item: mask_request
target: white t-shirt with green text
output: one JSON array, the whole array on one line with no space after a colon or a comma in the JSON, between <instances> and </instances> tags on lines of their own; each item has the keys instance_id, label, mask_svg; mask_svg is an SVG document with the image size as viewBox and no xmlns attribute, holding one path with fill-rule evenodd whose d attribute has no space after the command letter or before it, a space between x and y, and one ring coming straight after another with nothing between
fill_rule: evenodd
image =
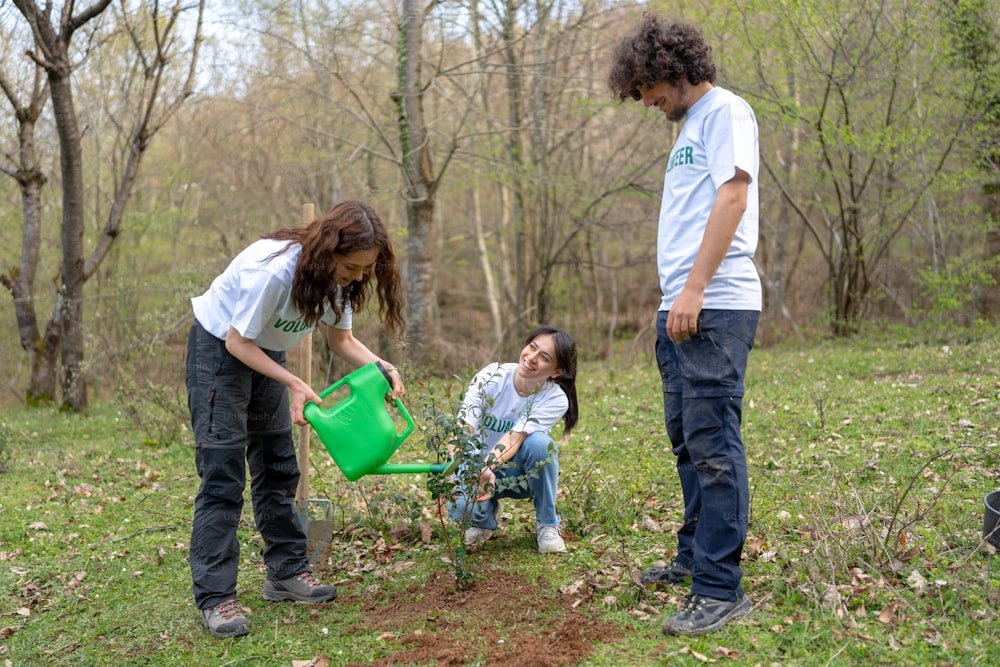
<instances>
[{"instance_id":1,"label":"white t-shirt with green text","mask_svg":"<svg viewBox=\"0 0 1000 667\"><path fill-rule=\"evenodd\" d=\"M273 351L286 351L292 349L316 327L304 325L301 314L292 303L291 290L295 270L301 251L301 244L280 240L263 239L253 243L236 256L223 273L216 278L205 293L191 300L196 319L209 333L223 340L230 326L243 336L254 341L261 348ZM345 304L339 322L328 304L321 322L348 331L352 325L352 314L349 304ZM286 252L275 255L287 246Z\"/></svg>"},{"instance_id":2,"label":"white t-shirt with green text","mask_svg":"<svg viewBox=\"0 0 1000 667\"><path fill-rule=\"evenodd\" d=\"M657 250L658 266L662 295L660 310L669 310L681 292L701 246L707 224L719 187L734 177L737 167L750 175L746 207L733 240L721 264L706 288L702 307L707 309L760 310L762 303L760 280L753 260L758 238L758 128L752 108L742 99L726 89L714 87L689 109L671 153L666 172L659 220Z\"/></svg>"},{"instance_id":3,"label":"white t-shirt with green text","mask_svg":"<svg viewBox=\"0 0 1000 667\"><path fill-rule=\"evenodd\" d=\"M484 456L503 436L512 431L530 433L541 431L548 432L565 414L569 406L565 392L555 382L547 381L535 392L526 398L519 396L513 384L516 363L492 363L479 371L470 383L458 416L481 436Z\"/></svg>"}]
</instances>

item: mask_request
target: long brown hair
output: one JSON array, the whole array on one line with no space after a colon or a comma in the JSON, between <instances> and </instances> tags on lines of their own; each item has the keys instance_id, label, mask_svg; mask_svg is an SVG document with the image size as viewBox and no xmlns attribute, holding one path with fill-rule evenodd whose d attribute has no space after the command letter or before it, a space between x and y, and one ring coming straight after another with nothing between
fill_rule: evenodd
<instances>
[{"instance_id":1,"label":"long brown hair","mask_svg":"<svg viewBox=\"0 0 1000 667\"><path fill-rule=\"evenodd\" d=\"M532 330L526 338L524 345L528 345L540 335L547 334L551 336L555 348L556 368L563 372L550 380L562 388L568 400L568 409L564 416L564 433L568 434L577 424L579 417L579 413L576 386L577 364L577 354L574 340L568 332L553 326L541 325Z\"/></svg>"},{"instance_id":2,"label":"long brown hair","mask_svg":"<svg viewBox=\"0 0 1000 667\"><path fill-rule=\"evenodd\" d=\"M396 260L386 228L377 214L369 205L359 201L350 200L339 203L323 216L303 226L283 229L261 236L266 239L290 241L282 253L293 243L299 243L302 249L295 271L292 288L292 302L302 315L305 324L314 325L320 320L328 303L339 320L347 303L355 313L363 309L371 294L373 273L376 282L380 318L395 334L401 334L405 326L402 315L403 301L399 275L396 268ZM354 281L340 291L340 300L333 277L337 264L334 254L344 255L378 247L378 255L371 275L367 272L360 281Z\"/></svg>"}]
</instances>

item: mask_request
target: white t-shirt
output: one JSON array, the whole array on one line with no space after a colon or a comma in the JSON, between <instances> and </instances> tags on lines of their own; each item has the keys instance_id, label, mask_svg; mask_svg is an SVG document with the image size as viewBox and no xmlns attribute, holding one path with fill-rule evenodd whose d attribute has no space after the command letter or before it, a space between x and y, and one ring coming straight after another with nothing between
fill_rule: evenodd
<instances>
[{"instance_id":1,"label":"white t-shirt","mask_svg":"<svg viewBox=\"0 0 1000 667\"><path fill-rule=\"evenodd\" d=\"M288 245L289 241L262 239L252 244L236 256L223 273L218 276L204 294L191 299L196 320L210 333L223 340L230 326L243 336L254 341L261 348L273 351L287 351L296 346L316 326L305 326L301 314L292 303L291 292L294 273L301 251L301 244L293 243L283 254L275 255ZM345 304L340 320L336 321L332 310L328 304L321 319L325 324L348 330L352 327L352 314L349 304Z\"/></svg>"},{"instance_id":2,"label":"white t-shirt","mask_svg":"<svg viewBox=\"0 0 1000 667\"><path fill-rule=\"evenodd\" d=\"M701 246L708 220L720 186L734 178L736 166L750 175L746 208L726 256L706 288L703 309L760 310L762 305L760 280L753 259L758 239L758 128L752 108L742 99L724 88L714 87L690 108L671 153L666 172L659 220L657 250L658 266L662 295L660 310L669 310L681 292Z\"/></svg>"},{"instance_id":3,"label":"white t-shirt","mask_svg":"<svg viewBox=\"0 0 1000 667\"><path fill-rule=\"evenodd\" d=\"M480 370L471 381L458 416L466 423L472 426L481 437L485 455L503 436L512 431L530 433L541 431L548 432L565 414L569 406L568 400L563 390L555 382L547 381L534 393L525 399L518 395L513 383L517 363L493 363Z\"/></svg>"}]
</instances>

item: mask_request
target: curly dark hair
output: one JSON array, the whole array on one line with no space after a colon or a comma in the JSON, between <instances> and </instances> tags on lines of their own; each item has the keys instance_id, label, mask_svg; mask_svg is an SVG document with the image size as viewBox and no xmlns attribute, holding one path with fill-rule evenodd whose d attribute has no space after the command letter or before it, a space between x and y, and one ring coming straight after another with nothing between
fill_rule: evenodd
<instances>
[{"instance_id":1,"label":"curly dark hair","mask_svg":"<svg viewBox=\"0 0 1000 667\"><path fill-rule=\"evenodd\" d=\"M693 86L703 82L714 83L718 71L711 58L711 47L706 44L702 33L698 28L681 22L668 23L647 11L638 30L632 35L622 40L615 49L608 81L612 93L620 102L628 98L639 101L642 97L641 89L650 87L660 82L667 82L675 85L684 78Z\"/></svg>"},{"instance_id":2,"label":"curly dark hair","mask_svg":"<svg viewBox=\"0 0 1000 667\"><path fill-rule=\"evenodd\" d=\"M337 285L331 280L337 265L335 255L377 248L378 256L373 270L377 291L380 318L394 333L401 334L405 326L402 314L402 289L391 242L385 226L375 211L368 205L359 201L344 201L334 206L328 213L305 226L283 229L264 235L260 238L290 241L288 245L276 255L284 252L293 243L301 243L302 249L294 274L292 288L292 302L302 314L304 323L316 324L322 316L328 302L338 319L342 314L344 305L349 303L353 312L358 312L367 302L372 286L372 276L366 273L361 281L352 282L338 293Z\"/></svg>"}]
</instances>

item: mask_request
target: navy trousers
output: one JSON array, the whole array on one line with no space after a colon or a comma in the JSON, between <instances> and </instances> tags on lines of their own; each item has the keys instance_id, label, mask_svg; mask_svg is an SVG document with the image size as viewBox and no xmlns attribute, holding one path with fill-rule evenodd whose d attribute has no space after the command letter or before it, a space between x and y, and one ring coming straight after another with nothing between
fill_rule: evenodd
<instances>
[{"instance_id":1,"label":"navy trousers","mask_svg":"<svg viewBox=\"0 0 1000 667\"><path fill-rule=\"evenodd\" d=\"M746 457L741 435L742 400L748 355L753 343L759 318L758 311L705 310L698 317L698 333L686 342L674 343L667 338L665 328L668 312L658 312L656 354L662 381L666 430L674 453L684 501L684 522L678 533L677 561L692 568L692 593L719 599L736 600L742 593L740 560L748 528L749 512L749 484Z\"/></svg>"}]
</instances>

